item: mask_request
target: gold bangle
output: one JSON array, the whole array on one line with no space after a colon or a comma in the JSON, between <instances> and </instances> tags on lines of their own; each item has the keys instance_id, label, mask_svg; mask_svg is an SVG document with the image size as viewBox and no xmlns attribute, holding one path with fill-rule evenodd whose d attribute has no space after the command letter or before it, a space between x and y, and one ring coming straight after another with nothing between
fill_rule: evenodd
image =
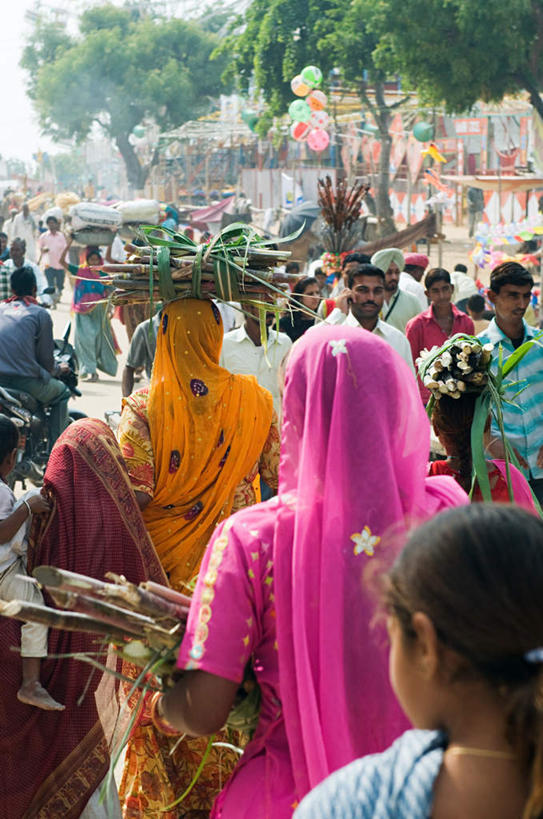
<instances>
[{"instance_id":1,"label":"gold bangle","mask_svg":"<svg viewBox=\"0 0 543 819\"><path fill-rule=\"evenodd\" d=\"M166 719L159 714L159 708L163 696L162 692L155 692L151 698L150 707L150 711L151 719L155 728L162 733L168 736L179 736L182 732L177 730L166 721Z\"/></svg>"}]
</instances>

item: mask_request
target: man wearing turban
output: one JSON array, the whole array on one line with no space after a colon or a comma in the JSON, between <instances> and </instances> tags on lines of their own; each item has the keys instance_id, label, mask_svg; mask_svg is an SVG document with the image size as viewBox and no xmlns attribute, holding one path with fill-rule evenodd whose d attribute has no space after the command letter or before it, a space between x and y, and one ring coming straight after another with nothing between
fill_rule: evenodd
<instances>
[{"instance_id":1,"label":"man wearing turban","mask_svg":"<svg viewBox=\"0 0 543 819\"><path fill-rule=\"evenodd\" d=\"M371 259L371 263L382 270L385 275L385 299L381 316L384 321L404 333L408 321L422 311L418 298L400 287L400 278L404 265L404 255L398 248L388 248L376 252Z\"/></svg>"},{"instance_id":2,"label":"man wearing turban","mask_svg":"<svg viewBox=\"0 0 543 819\"><path fill-rule=\"evenodd\" d=\"M418 253L412 253L405 256L403 272L400 277L400 287L416 296L419 300L422 312L428 308L428 301L422 280L424 273L429 264L429 259L426 255Z\"/></svg>"}]
</instances>

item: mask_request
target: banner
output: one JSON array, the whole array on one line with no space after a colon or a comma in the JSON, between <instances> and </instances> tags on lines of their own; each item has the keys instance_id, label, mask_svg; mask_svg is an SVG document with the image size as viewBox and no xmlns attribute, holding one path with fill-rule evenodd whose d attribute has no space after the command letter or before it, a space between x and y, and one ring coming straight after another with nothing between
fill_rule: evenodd
<instances>
[{"instance_id":1,"label":"banner","mask_svg":"<svg viewBox=\"0 0 543 819\"><path fill-rule=\"evenodd\" d=\"M486 118L459 118L452 121L454 122L455 132L457 136L482 136L484 132L484 124L488 122Z\"/></svg>"},{"instance_id":2,"label":"banner","mask_svg":"<svg viewBox=\"0 0 543 819\"><path fill-rule=\"evenodd\" d=\"M282 172L281 177L281 206L285 209L289 210L296 205L301 204L304 200L302 189L298 182L294 183L294 178Z\"/></svg>"}]
</instances>

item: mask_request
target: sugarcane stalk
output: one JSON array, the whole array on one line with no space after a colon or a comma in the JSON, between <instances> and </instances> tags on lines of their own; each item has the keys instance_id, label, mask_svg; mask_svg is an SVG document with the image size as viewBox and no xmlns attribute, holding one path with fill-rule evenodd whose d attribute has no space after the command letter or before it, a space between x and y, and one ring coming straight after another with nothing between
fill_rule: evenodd
<instances>
[{"instance_id":1,"label":"sugarcane stalk","mask_svg":"<svg viewBox=\"0 0 543 819\"><path fill-rule=\"evenodd\" d=\"M18 600L0 601L0 615L27 622L37 622L52 628L63 630L98 634L113 642L121 642L134 636L131 632L123 628L109 626L105 623L83 614L54 609L49 607Z\"/></svg>"},{"instance_id":2,"label":"sugarcane stalk","mask_svg":"<svg viewBox=\"0 0 543 819\"><path fill-rule=\"evenodd\" d=\"M176 604L131 583L125 585L107 584L100 594L107 599L114 599L123 603L134 610L154 618L173 620L176 623L186 619L188 612L188 607Z\"/></svg>"},{"instance_id":3,"label":"sugarcane stalk","mask_svg":"<svg viewBox=\"0 0 543 819\"><path fill-rule=\"evenodd\" d=\"M104 588L107 584L95 578L47 565L43 565L35 568L32 573L42 586L57 588L79 592L84 591L96 592Z\"/></svg>"},{"instance_id":4,"label":"sugarcane stalk","mask_svg":"<svg viewBox=\"0 0 543 819\"><path fill-rule=\"evenodd\" d=\"M58 589L47 589L56 604L66 610L74 611L86 614L105 623L130 631L136 636L141 637L145 636L144 626L155 626L154 621L149 617L134 611L111 604L101 599L67 591L63 591Z\"/></svg>"},{"instance_id":5,"label":"sugarcane stalk","mask_svg":"<svg viewBox=\"0 0 543 819\"><path fill-rule=\"evenodd\" d=\"M182 607L190 608L192 602L192 598L169 587L157 583L153 581L147 581L140 583L139 587L163 598Z\"/></svg>"}]
</instances>

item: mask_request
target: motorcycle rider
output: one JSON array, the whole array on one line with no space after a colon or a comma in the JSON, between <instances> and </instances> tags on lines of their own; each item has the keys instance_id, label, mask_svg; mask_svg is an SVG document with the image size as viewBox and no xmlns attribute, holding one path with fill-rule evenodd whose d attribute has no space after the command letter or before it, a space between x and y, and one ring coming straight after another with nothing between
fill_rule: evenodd
<instances>
[{"instance_id":1,"label":"motorcycle rider","mask_svg":"<svg viewBox=\"0 0 543 819\"><path fill-rule=\"evenodd\" d=\"M2 272L9 276L16 270L26 266L32 269L36 278L37 285L37 289L40 299L44 306L48 306L52 305L52 300L50 296L44 292L48 285L45 275L36 263L25 258L26 252L26 243L24 239L17 237L11 242L9 249L9 258L3 263Z\"/></svg>"},{"instance_id":2,"label":"motorcycle rider","mask_svg":"<svg viewBox=\"0 0 543 819\"><path fill-rule=\"evenodd\" d=\"M0 304L0 385L6 388L24 391L32 396L43 405L50 407L49 426L51 447L68 424L68 400L70 396L70 389L56 377L70 368L66 363L55 366L54 355L53 324L48 310L38 305L35 298L37 290L36 278L32 269L26 266L12 272L10 283L13 295L9 300Z\"/></svg>"}]
</instances>

